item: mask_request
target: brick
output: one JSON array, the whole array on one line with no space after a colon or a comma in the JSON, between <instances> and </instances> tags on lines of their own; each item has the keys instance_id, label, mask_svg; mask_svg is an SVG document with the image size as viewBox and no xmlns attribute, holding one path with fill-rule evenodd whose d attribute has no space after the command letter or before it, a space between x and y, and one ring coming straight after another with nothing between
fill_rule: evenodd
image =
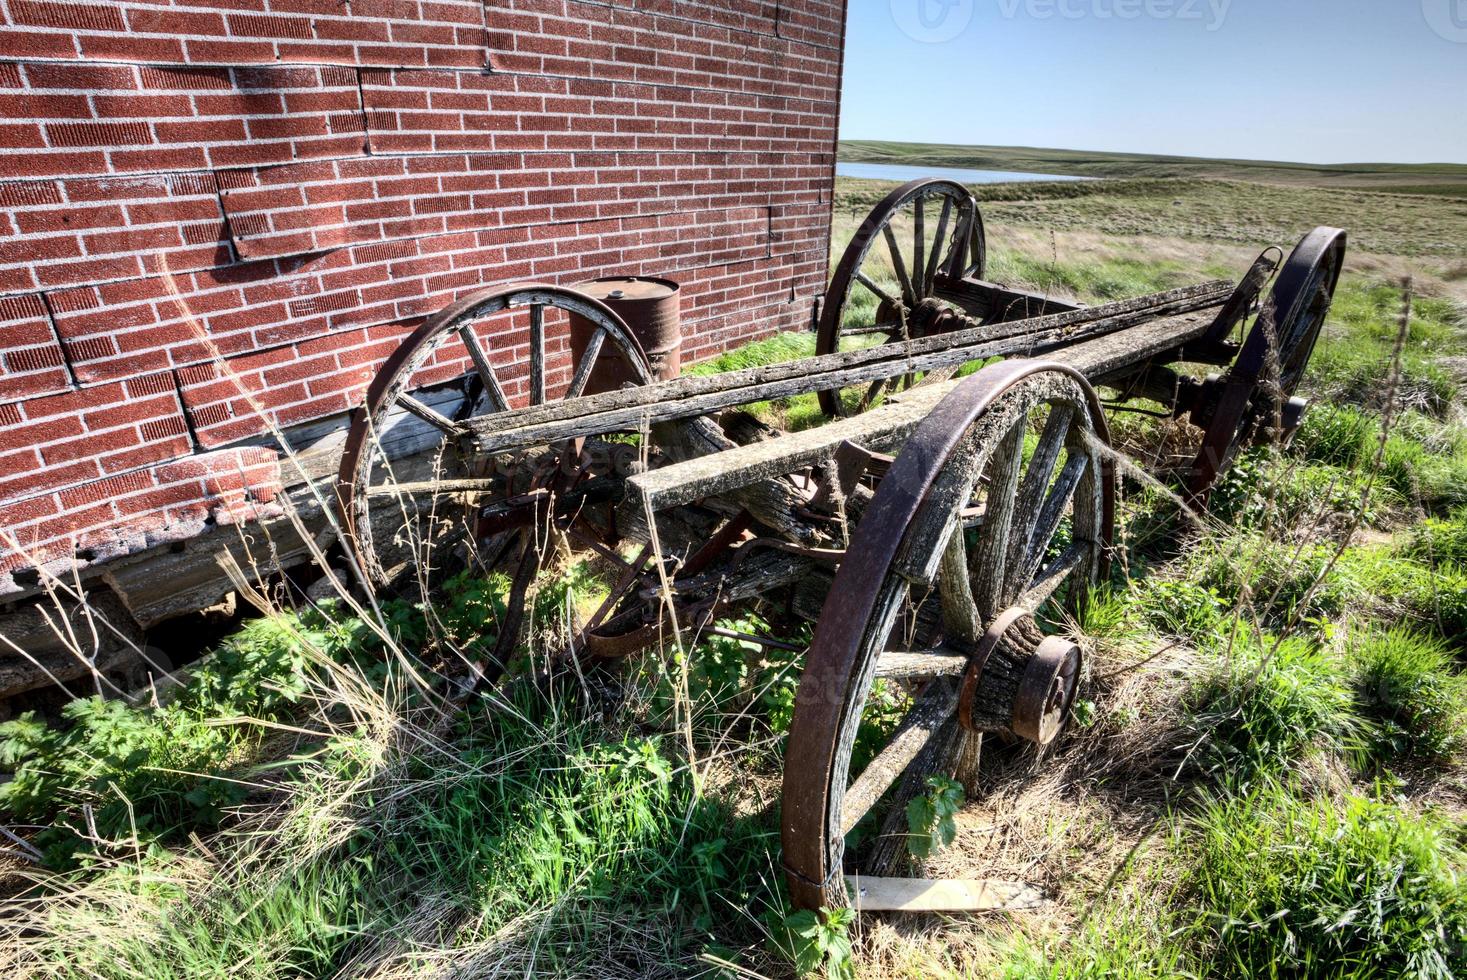
<instances>
[{"instance_id":1,"label":"brick","mask_svg":"<svg viewBox=\"0 0 1467 980\"><path fill-rule=\"evenodd\" d=\"M60 345L52 329L49 314L39 294L31 293L0 298L0 402L10 402L20 399L55 393L65 390L70 383Z\"/></svg>"},{"instance_id":2,"label":"brick","mask_svg":"<svg viewBox=\"0 0 1467 980\"><path fill-rule=\"evenodd\" d=\"M306 0L122 0L116 4L17 0L0 5L0 43L12 57L0 71L0 315L0 499L29 507L18 527L47 554L96 561L226 523L251 519L269 507L276 462L272 449L191 465L270 429L344 414L407 333L450 301L488 283L533 277L565 282L605 274L663 274L683 282L686 359L708 356L750 337L808 325L814 297L824 288L842 5L831 0L639 0L634 6L577 0L509 0L486 7L476 0L425 2ZM513 399L526 397L523 341L501 332L490 347ZM421 370L417 383L448 382L469 369L462 352L448 345ZM446 70L483 67L488 42L497 72ZM0 551L0 571L27 559ZM553 355L552 379L569 370Z\"/></svg>"},{"instance_id":3,"label":"brick","mask_svg":"<svg viewBox=\"0 0 1467 980\"><path fill-rule=\"evenodd\" d=\"M165 0L161 3L131 0L113 4L78 0L10 0L3 35L12 50L31 57L88 58L157 63L187 59L190 63L228 65L297 63L350 65L484 67L488 61L481 0L437 0L431 3L368 4L369 14L360 0L348 6L337 2L313 5L272 2L264 13L264 2L238 5L201 0Z\"/></svg>"},{"instance_id":4,"label":"brick","mask_svg":"<svg viewBox=\"0 0 1467 980\"><path fill-rule=\"evenodd\" d=\"M0 185L0 198L30 199L15 219L19 233L0 243L0 289L20 289L35 285L50 288L136 277L145 273L162 271L164 261L173 273L209 267L228 256L228 242L212 173L133 178L71 178Z\"/></svg>"},{"instance_id":5,"label":"brick","mask_svg":"<svg viewBox=\"0 0 1467 980\"><path fill-rule=\"evenodd\" d=\"M5 97L13 102L0 127L0 164L16 176L65 176L84 173L140 173L288 162L295 160L361 154L364 128L355 71L329 66L188 67L26 63L20 74L21 87ZM47 148L80 151L64 154L35 152Z\"/></svg>"}]
</instances>

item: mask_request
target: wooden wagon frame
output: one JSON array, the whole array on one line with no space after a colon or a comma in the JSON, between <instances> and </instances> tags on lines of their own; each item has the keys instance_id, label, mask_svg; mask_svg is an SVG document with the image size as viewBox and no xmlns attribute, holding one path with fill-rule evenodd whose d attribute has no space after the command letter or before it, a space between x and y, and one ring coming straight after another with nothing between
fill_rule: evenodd
<instances>
[{"instance_id":1,"label":"wooden wagon frame","mask_svg":"<svg viewBox=\"0 0 1467 980\"><path fill-rule=\"evenodd\" d=\"M972 773L984 733L1046 745L1062 730L1080 683L1084 654L1041 610L1074 609L1104 574L1113 518L1115 468L1105 409L1143 398L1200 430L1193 457L1165 474L1198 508L1241 447L1291 436L1307 405L1294 395L1323 323L1344 261L1345 233L1324 227L1309 233L1288 256L1269 248L1237 282L1215 281L1087 308L985 281L986 235L974 197L954 182L923 179L893 190L858 230L837 267L820 318L817 355L785 363L657 381L632 331L609 306L569 288L533 283L491 288L457 301L417 330L384 365L348 435L338 486L342 523L358 575L374 588L464 562L509 572L509 599L493 656L478 668L492 677L520 643L525 599L555 540L602 555L618 572L609 597L572 640L576 655L618 659L702 628L755 599L815 623L785 754L782 825L785 868L794 902L814 909L848 902L847 875L891 868L890 844L846 854L845 835L883 800L919 792L929 773ZM878 678L909 692L911 707L888 741L858 774L850 771L855 733ZM816 391L829 423L794 433L772 429L741 406ZM591 327L587 341L556 368L546 319L570 313ZM619 356L633 384L589 394L594 365L609 352ZM452 385L422 383L450 344L473 368ZM519 406L506 392L513 354L528 347ZM511 319L524 344L484 341L495 318Z\"/></svg>"}]
</instances>

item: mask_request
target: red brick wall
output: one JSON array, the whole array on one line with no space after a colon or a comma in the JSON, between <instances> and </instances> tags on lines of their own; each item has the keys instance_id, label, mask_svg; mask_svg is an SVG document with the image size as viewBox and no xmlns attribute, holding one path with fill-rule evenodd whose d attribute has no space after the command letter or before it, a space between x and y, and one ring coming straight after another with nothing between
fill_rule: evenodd
<instances>
[{"instance_id":1,"label":"red brick wall","mask_svg":"<svg viewBox=\"0 0 1467 980\"><path fill-rule=\"evenodd\" d=\"M0 0L0 597L24 587L35 563L100 562L275 507L275 450L256 446L267 422L287 426L338 416L358 401L378 362L424 316L480 285L526 278L565 282L607 274L659 274L683 283L684 359L700 359L750 337L807 325L824 284L843 21L843 0L8 0Z\"/></svg>"}]
</instances>

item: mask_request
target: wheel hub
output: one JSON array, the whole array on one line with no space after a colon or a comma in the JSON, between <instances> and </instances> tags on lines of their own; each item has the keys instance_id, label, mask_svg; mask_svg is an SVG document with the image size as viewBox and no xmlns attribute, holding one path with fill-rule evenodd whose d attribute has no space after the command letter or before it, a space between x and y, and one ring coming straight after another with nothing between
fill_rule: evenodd
<instances>
[{"instance_id":1,"label":"wheel hub","mask_svg":"<svg viewBox=\"0 0 1467 980\"><path fill-rule=\"evenodd\" d=\"M960 693L958 717L962 727L971 732L1000 732L1017 736L1041 746L1051 743L1062 729L1077 692L1084 658L1079 645L1063 637L1042 636L1032 614L1022 607L1012 607L997 615L973 650Z\"/></svg>"}]
</instances>

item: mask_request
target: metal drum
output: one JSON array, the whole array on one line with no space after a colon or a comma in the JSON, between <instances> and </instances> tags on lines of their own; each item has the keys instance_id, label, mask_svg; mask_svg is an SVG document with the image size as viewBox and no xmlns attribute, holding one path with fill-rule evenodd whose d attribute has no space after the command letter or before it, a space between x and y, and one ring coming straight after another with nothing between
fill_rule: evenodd
<instances>
[{"instance_id":1,"label":"metal drum","mask_svg":"<svg viewBox=\"0 0 1467 980\"><path fill-rule=\"evenodd\" d=\"M650 277L607 277L576 284L573 288L604 303L620 316L641 345L657 380L669 380L678 376L680 368L680 304L678 284L669 280ZM589 394L618 389L633 377L626 369L620 351L607 344L602 350L585 390ZM588 345L596 327L573 313L569 318L571 347L577 362Z\"/></svg>"}]
</instances>

